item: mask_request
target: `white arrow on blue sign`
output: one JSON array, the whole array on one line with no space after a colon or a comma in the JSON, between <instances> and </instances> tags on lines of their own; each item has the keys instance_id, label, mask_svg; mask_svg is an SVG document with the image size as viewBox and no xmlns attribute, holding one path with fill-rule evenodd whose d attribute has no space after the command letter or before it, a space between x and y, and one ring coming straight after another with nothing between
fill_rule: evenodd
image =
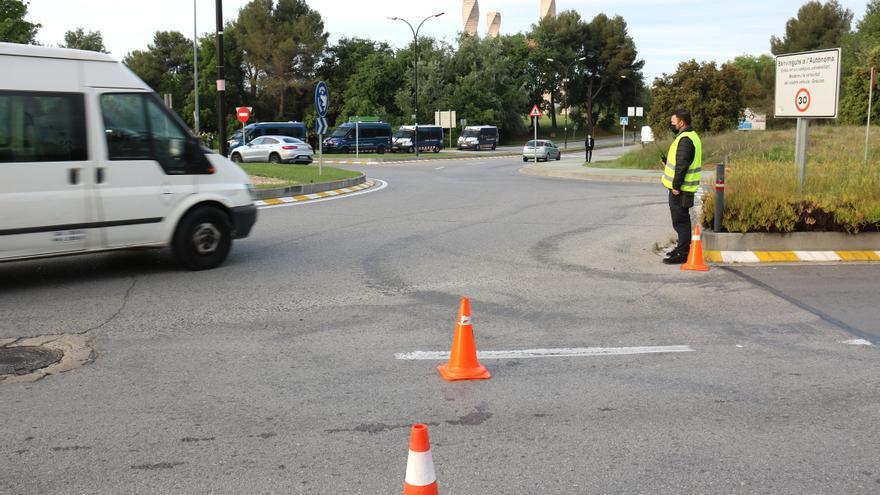
<instances>
[{"instance_id":1,"label":"white arrow on blue sign","mask_svg":"<svg viewBox=\"0 0 880 495\"><path fill-rule=\"evenodd\" d=\"M316 85L314 98L316 111L319 118L325 118L329 109L329 91L325 82L321 81Z\"/></svg>"},{"instance_id":2,"label":"white arrow on blue sign","mask_svg":"<svg viewBox=\"0 0 880 495\"><path fill-rule=\"evenodd\" d=\"M326 118L321 117L315 120L315 124L316 134L321 135L326 134L329 126Z\"/></svg>"}]
</instances>

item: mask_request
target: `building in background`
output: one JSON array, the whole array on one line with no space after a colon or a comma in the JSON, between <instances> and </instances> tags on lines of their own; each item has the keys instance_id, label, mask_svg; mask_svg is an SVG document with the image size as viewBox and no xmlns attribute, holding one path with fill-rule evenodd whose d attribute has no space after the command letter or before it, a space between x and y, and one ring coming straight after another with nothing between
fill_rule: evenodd
<instances>
[{"instance_id":1,"label":"building in background","mask_svg":"<svg viewBox=\"0 0 880 495\"><path fill-rule=\"evenodd\" d=\"M498 12L489 12L487 16L487 20L488 28L487 35L490 37L495 38L499 36L500 32L501 18L501 14Z\"/></svg>"},{"instance_id":2,"label":"building in background","mask_svg":"<svg viewBox=\"0 0 880 495\"><path fill-rule=\"evenodd\" d=\"M541 20L548 16L552 17L556 17L556 4L555 0L541 0Z\"/></svg>"},{"instance_id":3,"label":"building in background","mask_svg":"<svg viewBox=\"0 0 880 495\"><path fill-rule=\"evenodd\" d=\"M463 28L465 33L472 36L476 36L477 34L479 22L479 6L477 0L463 0L462 19L463 17Z\"/></svg>"}]
</instances>

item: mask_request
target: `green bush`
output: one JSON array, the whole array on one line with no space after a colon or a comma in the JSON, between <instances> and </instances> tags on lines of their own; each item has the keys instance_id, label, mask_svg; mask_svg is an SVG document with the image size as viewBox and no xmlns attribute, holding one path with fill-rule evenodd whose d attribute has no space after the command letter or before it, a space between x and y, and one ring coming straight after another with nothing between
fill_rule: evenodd
<instances>
[{"instance_id":1,"label":"green bush","mask_svg":"<svg viewBox=\"0 0 880 495\"><path fill-rule=\"evenodd\" d=\"M863 161L864 129L837 127L821 127L812 132L806 184L801 192L796 164L786 156L787 152L784 146L743 149L733 155L726 174L725 203L723 226L729 232L767 232L830 231L854 233L869 231L880 231L880 163L875 159ZM705 196L702 222L706 227L714 223L714 190Z\"/></svg>"}]
</instances>

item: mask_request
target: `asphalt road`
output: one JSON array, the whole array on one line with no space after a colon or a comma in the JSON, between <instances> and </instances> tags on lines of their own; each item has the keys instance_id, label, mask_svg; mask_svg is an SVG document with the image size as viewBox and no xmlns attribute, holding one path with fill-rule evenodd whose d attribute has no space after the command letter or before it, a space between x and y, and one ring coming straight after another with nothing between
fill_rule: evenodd
<instances>
[{"instance_id":1,"label":"asphalt road","mask_svg":"<svg viewBox=\"0 0 880 495\"><path fill-rule=\"evenodd\" d=\"M672 238L664 194L656 185L555 180L519 175L520 158L370 167L367 174L389 184L382 191L327 202L263 210L251 238L236 243L226 266L195 274L178 269L167 253L131 252L0 265L0 338L80 331L92 336L98 359L86 367L26 385L0 385L0 494L158 493L400 493L405 469L408 428L413 422L428 422L441 494L670 493L877 493L880 489L880 370L877 347L846 345L842 341L880 335L875 318L877 266L757 268L690 273L662 265L653 245ZM395 352L449 350L458 297L470 295L480 350L684 345L693 353L484 360L493 377L489 381L448 383L439 378L433 361L397 361Z\"/></svg>"}]
</instances>

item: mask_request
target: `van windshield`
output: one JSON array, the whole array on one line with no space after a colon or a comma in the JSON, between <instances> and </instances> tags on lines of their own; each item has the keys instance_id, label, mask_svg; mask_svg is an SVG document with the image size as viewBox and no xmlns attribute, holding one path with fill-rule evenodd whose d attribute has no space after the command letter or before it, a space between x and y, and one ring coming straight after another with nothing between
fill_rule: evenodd
<instances>
[{"instance_id":1,"label":"van windshield","mask_svg":"<svg viewBox=\"0 0 880 495\"><path fill-rule=\"evenodd\" d=\"M462 136L467 138L470 137L479 137L480 133L480 129L465 129L465 130L462 134Z\"/></svg>"},{"instance_id":2,"label":"van windshield","mask_svg":"<svg viewBox=\"0 0 880 495\"><path fill-rule=\"evenodd\" d=\"M352 128L346 127L340 127L335 129L331 135L331 137L342 138L342 137L346 137L349 133L351 129Z\"/></svg>"},{"instance_id":3,"label":"van windshield","mask_svg":"<svg viewBox=\"0 0 880 495\"><path fill-rule=\"evenodd\" d=\"M394 136L395 138L402 139L412 139L414 136L414 131L412 130L399 130Z\"/></svg>"}]
</instances>

